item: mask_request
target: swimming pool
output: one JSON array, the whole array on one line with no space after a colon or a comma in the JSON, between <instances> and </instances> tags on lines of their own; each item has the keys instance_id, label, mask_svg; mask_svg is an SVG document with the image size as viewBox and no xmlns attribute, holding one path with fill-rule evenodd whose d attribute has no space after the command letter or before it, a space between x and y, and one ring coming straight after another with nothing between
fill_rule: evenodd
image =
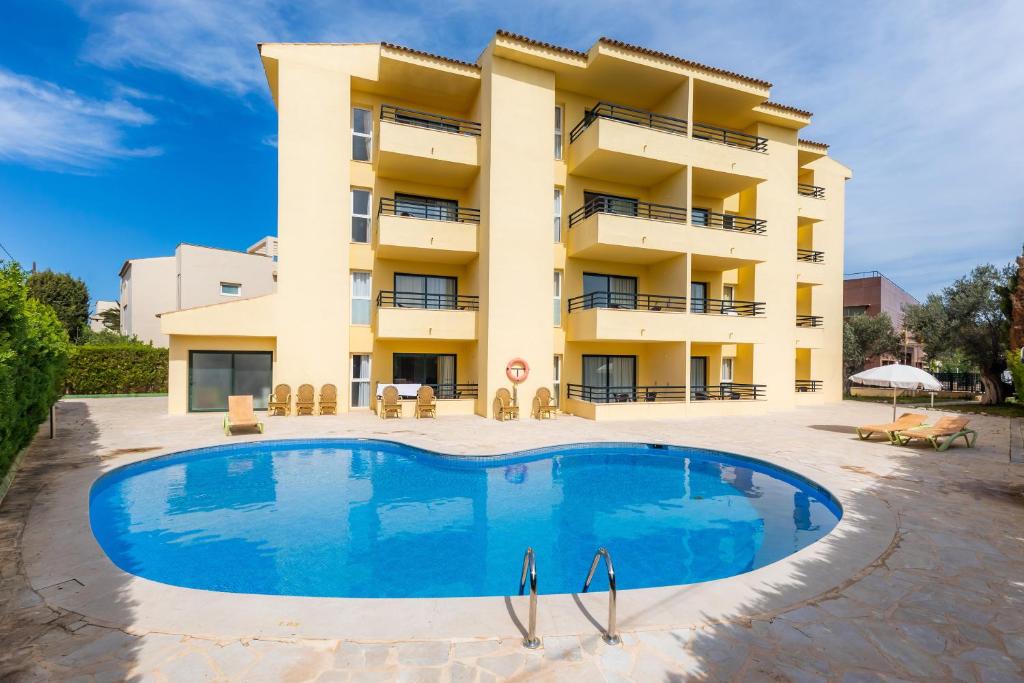
<instances>
[{"instance_id":1,"label":"swimming pool","mask_svg":"<svg viewBox=\"0 0 1024 683\"><path fill-rule=\"evenodd\" d=\"M634 443L594 443L552 447L497 457L448 457L392 442L354 439L251 442L200 449L147 460L114 470L94 482L90 497L90 521L95 538L112 561L125 571L166 584L219 591L276 595L393 598L515 595L526 546L536 549L540 593L578 592L596 548L606 546L614 558L619 590L691 583L735 575L772 563L822 538L838 523L842 508L828 492L804 478L761 461L708 450ZM599 571L590 590L606 590L606 577Z\"/></svg>"}]
</instances>

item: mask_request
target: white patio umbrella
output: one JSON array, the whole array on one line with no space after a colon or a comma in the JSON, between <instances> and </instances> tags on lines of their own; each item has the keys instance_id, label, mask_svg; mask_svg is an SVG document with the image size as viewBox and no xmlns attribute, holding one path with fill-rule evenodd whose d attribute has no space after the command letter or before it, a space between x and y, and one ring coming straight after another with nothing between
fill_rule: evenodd
<instances>
[{"instance_id":1,"label":"white patio umbrella","mask_svg":"<svg viewBox=\"0 0 1024 683\"><path fill-rule=\"evenodd\" d=\"M918 368L901 364L890 364L869 369L853 375L848 378L852 381L863 385L893 388L893 420L896 420L896 403L897 391L901 389L939 391L943 388L941 384L932 374Z\"/></svg>"}]
</instances>

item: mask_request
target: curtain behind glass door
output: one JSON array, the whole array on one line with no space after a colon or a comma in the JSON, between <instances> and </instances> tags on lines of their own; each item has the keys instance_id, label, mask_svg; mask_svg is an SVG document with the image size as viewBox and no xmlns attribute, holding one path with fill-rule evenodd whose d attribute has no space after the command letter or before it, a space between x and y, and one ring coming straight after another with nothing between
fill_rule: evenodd
<instances>
[{"instance_id":1,"label":"curtain behind glass door","mask_svg":"<svg viewBox=\"0 0 1024 683\"><path fill-rule=\"evenodd\" d=\"M213 353L193 352L190 357L189 411L203 411L226 410L228 397L232 390L232 357L230 353Z\"/></svg>"},{"instance_id":2,"label":"curtain behind glass door","mask_svg":"<svg viewBox=\"0 0 1024 683\"><path fill-rule=\"evenodd\" d=\"M271 390L272 376L272 355L268 353L235 353L234 358L234 383L233 392L237 395L252 395L254 410L265 410Z\"/></svg>"}]
</instances>

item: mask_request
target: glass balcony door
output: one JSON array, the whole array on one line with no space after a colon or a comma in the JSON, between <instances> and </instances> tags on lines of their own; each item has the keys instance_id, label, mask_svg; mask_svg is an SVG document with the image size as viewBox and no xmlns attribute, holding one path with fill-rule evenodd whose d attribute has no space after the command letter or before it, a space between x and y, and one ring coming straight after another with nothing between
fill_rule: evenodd
<instances>
[{"instance_id":1,"label":"glass balcony door","mask_svg":"<svg viewBox=\"0 0 1024 683\"><path fill-rule=\"evenodd\" d=\"M395 203L395 213L400 216L412 217L430 220L458 221L458 202L454 200L430 197L399 193L395 193L394 199Z\"/></svg>"},{"instance_id":2,"label":"glass balcony door","mask_svg":"<svg viewBox=\"0 0 1024 683\"><path fill-rule=\"evenodd\" d=\"M251 352L193 351L189 355L189 380L188 403L190 412L226 411L228 407L228 397L232 395L252 395L254 409L265 410L272 385L272 371L273 357L271 352Z\"/></svg>"},{"instance_id":3,"label":"glass balcony door","mask_svg":"<svg viewBox=\"0 0 1024 683\"><path fill-rule=\"evenodd\" d=\"M637 304L637 278L633 277L590 273L583 274L584 295L591 295L587 302L591 308L620 308L635 309Z\"/></svg>"},{"instance_id":4,"label":"glass balcony door","mask_svg":"<svg viewBox=\"0 0 1024 683\"><path fill-rule=\"evenodd\" d=\"M396 273L394 277L394 285L396 306L433 309L453 309L457 307L457 278L445 276L433 276Z\"/></svg>"},{"instance_id":5,"label":"glass balcony door","mask_svg":"<svg viewBox=\"0 0 1024 683\"><path fill-rule=\"evenodd\" d=\"M636 357L620 355L583 355L583 384L592 402L623 402L636 399Z\"/></svg>"},{"instance_id":6,"label":"glass balcony door","mask_svg":"<svg viewBox=\"0 0 1024 683\"><path fill-rule=\"evenodd\" d=\"M638 216L638 200L633 198L586 191L584 193L584 204L589 205L592 200L599 199L603 200L603 206L598 209L599 211L629 216Z\"/></svg>"}]
</instances>

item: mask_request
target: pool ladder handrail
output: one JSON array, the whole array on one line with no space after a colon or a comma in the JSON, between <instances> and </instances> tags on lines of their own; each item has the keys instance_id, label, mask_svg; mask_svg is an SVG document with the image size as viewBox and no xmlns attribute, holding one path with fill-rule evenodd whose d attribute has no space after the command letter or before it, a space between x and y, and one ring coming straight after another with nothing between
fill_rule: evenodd
<instances>
[{"instance_id":1,"label":"pool ladder handrail","mask_svg":"<svg viewBox=\"0 0 1024 683\"><path fill-rule=\"evenodd\" d=\"M607 549L601 546L596 552L583 586L582 592L587 593L591 582L600 561L604 559L607 570L609 588L608 621L607 631L602 637L605 642L610 645L616 645L622 642L617 632L616 615L617 592L615 576L612 559Z\"/></svg>"},{"instance_id":2,"label":"pool ladder handrail","mask_svg":"<svg viewBox=\"0 0 1024 683\"><path fill-rule=\"evenodd\" d=\"M537 574L534 548L528 547L524 555L522 571L519 589L519 594L523 596L528 573L529 577L530 592L528 626L528 632L523 641L523 646L529 649L539 648L541 641L536 635L537 603Z\"/></svg>"}]
</instances>

